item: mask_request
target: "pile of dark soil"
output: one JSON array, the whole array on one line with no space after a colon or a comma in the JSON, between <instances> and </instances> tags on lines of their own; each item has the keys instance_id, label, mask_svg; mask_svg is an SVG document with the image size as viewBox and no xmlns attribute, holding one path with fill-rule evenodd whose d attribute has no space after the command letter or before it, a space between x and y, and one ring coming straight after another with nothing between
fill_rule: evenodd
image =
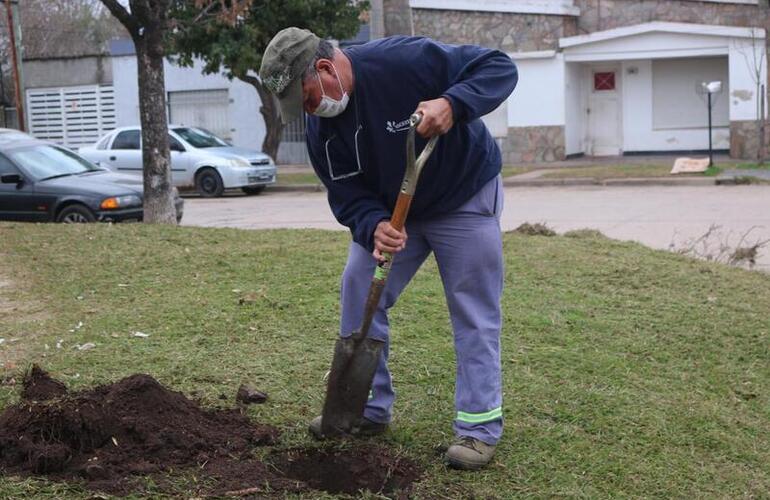
<instances>
[{"instance_id":1,"label":"pile of dark soil","mask_svg":"<svg viewBox=\"0 0 770 500\"><path fill-rule=\"evenodd\" d=\"M53 480L84 482L88 488L115 494L140 493L144 483L142 477L152 477L157 488L173 494L182 489L187 494L258 494L263 497L272 492L300 491L320 489L334 493L364 490L388 492L407 497L411 483L420 476L416 465L381 447L367 446L336 452L319 449L295 450L275 457L273 466L258 460L253 455L256 446L274 445L279 434L274 427L253 423L237 410L208 410L179 393L165 388L149 375L136 374L114 383L75 393L68 392L66 386L36 366L24 378L21 402L6 409L0 416L0 472L5 474L40 475ZM195 478L194 484L185 484L190 475Z\"/></svg>"},{"instance_id":2,"label":"pile of dark soil","mask_svg":"<svg viewBox=\"0 0 770 500\"><path fill-rule=\"evenodd\" d=\"M21 395L22 399L31 401L34 400L43 401L61 396L67 394L67 388L63 383L52 378L43 370L35 364L30 371L24 375L23 386Z\"/></svg>"}]
</instances>

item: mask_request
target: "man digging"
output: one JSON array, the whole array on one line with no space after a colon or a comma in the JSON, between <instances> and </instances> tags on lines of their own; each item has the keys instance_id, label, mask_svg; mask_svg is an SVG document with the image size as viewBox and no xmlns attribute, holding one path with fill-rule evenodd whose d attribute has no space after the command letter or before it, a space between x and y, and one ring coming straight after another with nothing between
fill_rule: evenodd
<instances>
[{"instance_id":1,"label":"man digging","mask_svg":"<svg viewBox=\"0 0 770 500\"><path fill-rule=\"evenodd\" d=\"M421 37L391 37L340 50L306 30L291 27L277 33L265 51L260 72L261 81L278 97L284 124L300 116L303 107L307 116L307 144L313 168L328 190L329 205L337 220L351 230L352 238L341 287L341 337L349 336L360 326L370 280L379 261L388 253L395 255L387 284L367 335L385 342L363 416L350 432L358 436L384 433L391 419L394 393L388 368L388 311L430 252L435 253L453 327L457 363L454 429L458 439L446 451L449 464L460 469L479 469L490 461L503 430L500 360L501 296L503 281L502 243L499 222L503 201L500 150L479 118L495 109L509 96L517 84L517 69L508 56L498 51L472 46L451 46ZM413 112L423 114L415 132L424 138L442 135L422 174L404 232L389 224L405 168L404 140ZM323 438L321 416L310 422L310 430L316 437Z\"/></svg>"}]
</instances>

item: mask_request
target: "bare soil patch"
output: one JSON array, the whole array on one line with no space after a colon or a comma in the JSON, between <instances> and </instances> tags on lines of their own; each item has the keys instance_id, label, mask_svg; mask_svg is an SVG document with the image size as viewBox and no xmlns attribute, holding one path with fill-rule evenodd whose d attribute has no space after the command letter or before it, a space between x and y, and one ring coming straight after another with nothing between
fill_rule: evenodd
<instances>
[{"instance_id":1,"label":"bare soil patch","mask_svg":"<svg viewBox=\"0 0 770 500\"><path fill-rule=\"evenodd\" d=\"M7 408L0 416L0 473L44 476L53 480L82 482L90 489L119 495L142 491L143 477L152 477L156 486L169 493L178 492L179 484L174 478L192 474L197 478L195 484L183 487L186 492L202 495L265 496L293 491L323 490L332 493L380 492L400 498L408 498L411 485L421 475L415 464L383 447L367 444L341 449L308 448L273 454L267 463L255 458L256 447L275 445L280 434L275 427L254 423L236 409L205 409L179 392L169 390L147 374L135 374L113 383L78 392L68 392L66 386L36 366L25 375L20 402Z\"/></svg>"}]
</instances>

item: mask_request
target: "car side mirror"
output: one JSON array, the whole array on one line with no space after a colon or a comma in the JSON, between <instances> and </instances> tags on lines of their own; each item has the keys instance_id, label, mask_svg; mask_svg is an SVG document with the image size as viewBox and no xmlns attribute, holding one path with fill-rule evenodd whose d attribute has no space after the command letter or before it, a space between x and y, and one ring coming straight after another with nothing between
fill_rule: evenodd
<instances>
[{"instance_id":1,"label":"car side mirror","mask_svg":"<svg viewBox=\"0 0 770 500\"><path fill-rule=\"evenodd\" d=\"M0 176L0 182L4 184L20 184L23 180L22 176L18 174L7 174Z\"/></svg>"},{"instance_id":2,"label":"car side mirror","mask_svg":"<svg viewBox=\"0 0 770 500\"><path fill-rule=\"evenodd\" d=\"M172 144L174 143L170 144L170 151L185 152L185 148L182 145L178 144Z\"/></svg>"}]
</instances>

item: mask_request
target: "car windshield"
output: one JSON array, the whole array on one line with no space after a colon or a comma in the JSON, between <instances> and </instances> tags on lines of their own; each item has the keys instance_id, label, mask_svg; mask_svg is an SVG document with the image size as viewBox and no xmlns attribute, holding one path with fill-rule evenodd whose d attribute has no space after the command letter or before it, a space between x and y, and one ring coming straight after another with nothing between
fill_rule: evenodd
<instances>
[{"instance_id":1,"label":"car windshield","mask_svg":"<svg viewBox=\"0 0 770 500\"><path fill-rule=\"evenodd\" d=\"M197 148L222 147L226 147L230 145L222 139L203 129L198 128L180 127L172 130L191 145Z\"/></svg>"},{"instance_id":2,"label":"car windshield","mask_svg":"<svg viewBox=\"0 0 770 500\"><path fill-rule=\"evenodd\" d=\"M8 152L8 156L19 165L31 176L39 180L78 174L94 171L101 171L102 169L66 149L51 145L43 144L13 150Z\"/></svg>"}]
</instances>

